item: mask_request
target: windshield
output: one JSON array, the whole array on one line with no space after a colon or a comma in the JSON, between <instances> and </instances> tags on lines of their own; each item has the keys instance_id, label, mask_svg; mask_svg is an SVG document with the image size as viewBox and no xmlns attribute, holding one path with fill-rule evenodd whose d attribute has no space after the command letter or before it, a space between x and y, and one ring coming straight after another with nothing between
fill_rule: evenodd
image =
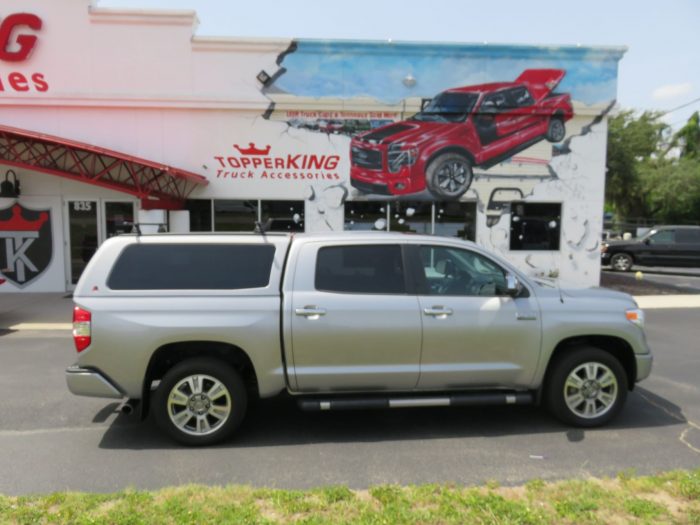
<instances>
[{"instance_id":1,"label":"windshield","mask_svg":"<svg viewBox=\"0 0 700 525\"><path fill-rule=\"evenodd\" d=\"M477 99L477 95L472 93L444 92L434 97L424 109L412 117L413 120L424 121L451 122L460 122L465 120L473 108Z\"/></svg>"}]
</instances>

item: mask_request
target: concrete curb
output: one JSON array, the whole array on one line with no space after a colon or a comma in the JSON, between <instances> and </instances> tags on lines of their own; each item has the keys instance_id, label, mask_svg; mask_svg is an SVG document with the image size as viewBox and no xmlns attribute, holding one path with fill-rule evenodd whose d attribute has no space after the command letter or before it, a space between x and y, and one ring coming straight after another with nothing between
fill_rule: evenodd
<instances>
[{"instance_id":1,"label":"concrete curb","mask_svg":"<svg viewBox=\"0 0 700 525\"><path fill-rule=\"evenodd\" d=\"M59 330L72 330L72 323L19 323L6 328L11 331L32 330L44 331Z\"/></svg>"},{"instance_id":2,"label":"concrete curb","mask_svg":"<svg viewBox=\"0 0 700 525\"><path fill-rule=\"evenodd\" d=\"M644 274L676 276L681 277L700 277L700 270L678 268L678 270L673 269L650 267L633 266L632 270L628 272L615 271L607 267L601 269L606 273L616 275L634 275L638 270Z\"/></svg>"},{"instance_id":3,"label":"concrete curb","mask_svg":"<svg viewBox=\"0 0 700 525\"><path fill-rule=\"evenodd\" d=\"M650 295L646 296L636 296L634 297L640 308L645 309L689 308L700 308L700 295Z\"/></svg>"}]
</instances>

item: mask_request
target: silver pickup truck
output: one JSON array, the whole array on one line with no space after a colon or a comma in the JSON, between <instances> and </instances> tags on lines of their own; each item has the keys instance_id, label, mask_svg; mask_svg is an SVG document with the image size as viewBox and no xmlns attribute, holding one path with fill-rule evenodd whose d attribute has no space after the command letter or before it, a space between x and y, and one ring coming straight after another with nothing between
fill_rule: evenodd
<instances>
[{"instance_id":1,"label":"silver pickup truck","mask_svg":"<svg viewBox=\"0 0 700 525\"><path fill-rule=\"evenodd\" d=\"M118 236L105 242L90 261L74 292L74 338L79 360L66 371L67 385L74 394L125 399L125 407L139 406L143 416L150 410L165 432L183 444L210 444L229 437L239 425L252 398L275 396L285 391L298 398L300 407L307 410L544 403L564 423L587 427L605 424L621 410L629 390L651 372L652 358L643 329L644 315L629 295L601 289L564 290L526 276L504 260L469 242L446 238L370 232L289 235L217 234Z\"/></svg>"}]
</instances>

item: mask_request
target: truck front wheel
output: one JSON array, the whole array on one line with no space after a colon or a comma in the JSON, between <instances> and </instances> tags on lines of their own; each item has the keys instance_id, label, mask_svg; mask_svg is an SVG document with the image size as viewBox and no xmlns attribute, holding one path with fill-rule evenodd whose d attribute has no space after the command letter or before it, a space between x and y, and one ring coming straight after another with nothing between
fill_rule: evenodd
<instances>
[{"instance_id":1,"label":"truck front wheel","mask_svg":"<svg viewBox=\"0 0 700 525\"><path fill-rule=\"evenodd\" d=\"M199 358L186 360L177 364L165 374L154 394L154 414L159 427L168 435L181 444L199 446L213 444L229 438L239 425L245 415L247 404L247 395L245 386L237 371L225 363L215 359Z\"/></svg>"},{"instance_id":2,"label":"truck front wheel","mask_svg":"<svg viewBox=\"0 0 700 525\"><path fill-rule=\"evenodd\" d=\"M456 153L443 153L434 159L429 165L426 171L426 183L430 192L436 197L440 199L454 200L462 196L469 188L473 179L473 173L471 162L463 155Z\"/></svg>"},{"instance_id":3,"label":"truck front wheel","mask_svg":"<svg viewBox=\"0 0 700 525\"><path fill-rule=\"evenodd\" d=\"M620 410L625 403L628 387L626 373L619 360L609 353L594 347L579 347L564 350L565 354L553 363L545 389L545 400L550 411L563 422L580 427L595 427L608 423Z\"/></svg>"}]
</instances>

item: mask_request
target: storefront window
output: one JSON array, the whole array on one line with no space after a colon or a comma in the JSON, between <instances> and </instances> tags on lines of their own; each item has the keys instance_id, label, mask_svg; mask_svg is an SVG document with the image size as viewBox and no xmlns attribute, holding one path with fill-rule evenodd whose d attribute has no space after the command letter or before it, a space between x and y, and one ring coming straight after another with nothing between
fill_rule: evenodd
<instances>
[{"instance_id":1,"label":"storefront window","mask_svg":"<svg viewBox=\"0 0 700 525\"><path fill-rule=\"evenodd\" d=\"M345 203L345 215L344 230L364 230L387 231L387 213L388 203L384 202L363 202L354 201Z\"/></svg>"},{"instance_id":2,"label":"storefront window","mask_svg":"<svg viewBox=\"0 0 700 525\"><path fill-rule=\"evenodd\" d=\"M190 232L207 232L212 231L212 209L211 200L195 199L190 199L186 201L186 208L189 212L190 216Z\"/></svg>"},{"instance_id":3,"label":"storefront window","mask_svg":"<svg viewBox=\"0 0 700 525\"><path fill-rule=\"evenodd\" d=\"M265 231L282 232L301 232L305 231L304 222L304 201L261 201L261 223L265 227Z\"/></svg>"},{"instance_id":4,"label":"storefront window","mask_svg":"<svg viewBox=\"0 0 700 525\"><path fill-rule=\"evenodd\" d=\"M106 237L109 238L114 236L131 232L133 228L134 216L134 205L130 202L118 202L113 201L109 202L105 202L105 211Z\"/></svg>"},{"instance_id":5,"label":"storefront window","mask_svg":"<svg viewBox=\"0 0 700 525\"><path fill-rule=\"evenodd\" d=\"M225 231L239 231L250 232L254 231L256 222L258 219L258 205L257 201L230 200L214 200L214 230L218 232Z\"/></svg>"},{"instance_id":6,"label":"storefront window","mask_svg":"<svg viewBox=\"0 0 700 525\"><path fill-rule=\"evenodd\" d=\"M432 234L432 202L418 201L413 202L405 201L391 202L390 215L391 213L390 230L398 232L407 232L421 234Z\"/></svg>"},{"instance_id":7,"label":"storefront window","mask_svg":"<svg viewBox=\"0 0 700 525\"><path fill-rule=\"evenodd\" d=\"M435 202L435 226L434 233L441 236L456 237L463 239L474 241L476 238L476 202Z\"/></svg>"},{"instance_id":8,"label":"storefront window","mask_svg":"<svg viewBox=\"0 0 700 525\"><path fill-rule=\"evenodd\" d=\"M511 209L510 250L559 250L560 242L561 203L530 203L514 202Z\"/></svg>"}]
</instances>

